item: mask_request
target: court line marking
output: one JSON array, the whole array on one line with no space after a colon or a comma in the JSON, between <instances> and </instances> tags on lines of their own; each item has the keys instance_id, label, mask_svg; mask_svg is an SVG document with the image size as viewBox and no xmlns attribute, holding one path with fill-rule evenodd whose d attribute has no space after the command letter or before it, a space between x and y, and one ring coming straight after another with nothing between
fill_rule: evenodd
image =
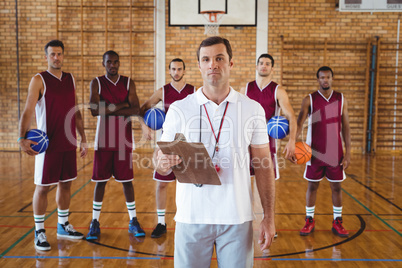
<instances>
[{"instance_id":1,"label":"court line marking","mask_svg":"<svg viewBox=\"0 0 402 268\"><path fill-rule=\"evenodd\" d=\"M32 226L27 226L7 225L0 225L0 228L32 228ZM393 230L387 229L365 229L365 232L393 232ZM128 230L128 228L126 227L107 227L103 226L102 229L115 230ZM275 229L279 232L298 232L301 230L299 229ZM332 232L331 230L325 229L315 229L314 232ZM83 227L78 226L74 226L75 229L88 229L87 225ZM46 226L46 229L57 229L57 227L55 226ZM151 227L142 227L142 229L147 230L152 230L155 228ZM173 228L167 228L168 231L173 231L176 229L172 227ZM349 231L353 232L357 232L359 230L355 230L349 229ZM252 229L256 232L260 230L257 228ZM401 230L397 230L402 232L402 228ZM368 215L372 216L371 214Z\"/></svg>"},{"instance_id":2,"label":"court line marking","mask_svg":"<svg viewBox=\"0 0 402 268\"><path fill-rule=\"evenodd\" d=\"M19 258L26 259L135 259L154 260L159 260L162 258L154 257L128 257L130 256L124 257L116 257L112 256L108 257L96 256L5 256L2 258L7 259Z\"/></svg>"},{"instance_id":3,"label":"court line marking","mask_svg":"<svg viewBox=\"0 0 402 268\"><path fill-rule=\"evenodd\" d=\"M318 248L315 248L310 250L306 250L298 252L281 254L271 255L264 255L260 257L255 257L255 259L258 258L258 259L263 258L271 258L284 256L288 256L301 254L313 252L322 250L336 246L343 244L352 240L356 238L361 235L364 231L366 226L366 224L362 217L358 214L356 215L360 221L360 229L353 235L337 243L330 245Z\"/></svg>"},{"instance_id":4,"label":"court line marking","mask_svg":"<svg viewBox=\"0 0 402 268\"><path fill-rule=\"evenodd\" d=\"M321 259L309 258L304 259L302 258L273 258L270 260L275 261L356 261L363 262L367 261L372 262L402 262L402 259L348 259L350 258L346 259L340 258L342 259L334 258L330 258L324 259L326 258Z\"/></svg>"},{"instance_id":5,"label":"court line marking","mask_svg":"<svg viewBox=\"0 0 402 268\"><path fill-rule=\"evenodd\" d=\"M366 226L365 222L361 216L360 215L356 215L360 221L360 229L353 235L337 243L322 247L313 249L311 250L305 250L297 252L280 254L272 255L265 255L258 257L258 256L253 258L256 259L268 259L274 257L288 256L300 254L305 254L305 253L317 251L329 248L343 244L352 240L356 238L361 235L364 231ZM101 246L125 252L147 255L171 258L174 256L170 255L160 254L143 252L139 251L135 251L114 246L108 245L92 240L87 240L87 242L95 244L99 246Z\"/></svg>"},{"instance_id":6,"label":"court line marking","mask_svg":"<svg viewBox=\"0 0 402 268\"><path fill-rule=\"evenodd\" d=\"M355 238L360 235L364 231L365 227L365 223L360 215L356 215L359 219L361 223L361 227L358 232L354 235L338 243L331 245L311 250L298 252L294 253L289 253L277 255L256 257L253 259L260 260L283 260L281 259L272 259L272 257L286 256L299 254L316 251L328 248L342 244L347 242ZM29 231L8 249L0 255L0 258L12 258L14 256L3 256L8 252L31 232L35 228L33 228ZM173 256L167 255L147 253L140 252L129 250L123 250L125 251L135 253L148 255L155 256L159 256L165 258L173 258ZM121 250L121 249L113 246L104 245L94 241L87 241L89 242L111 248ZM73 196L79 192L84 187L90 182L90 180L82 186L71 196ZM327 260L347 261L350 259L326 259ZM79 257L82 259L94 259L93 255L92 257ZM287 259L289 260L310 260L308 259ZM57 256L53 257L54 258L64 258L64 256ZM34 256L30 257L26 257L27 258L37 258L38 256ZM58 209L55 209L49 216L54 213ZM127 259L130 257L123 257L123 259ZM381 260L371 260L374 261L383 261ZM17 255L13 258L19 258ZM142 257L132 257L133 258L140 258ZM389 260L392 261L400 261L398 260ZM40 255L39 258L44 258ZM318 259L310 259L313 260L320 260ZM359 258L354 261L360 260ZM147 259L146 257L143 257L142 258ZM159 257L155 259L160 259ZM49 257L44 257L47 258Z\"/></svg>"},{"instance_id":7,"label":"court line marking","mask_svg":"<svg viewBox=\"0 0 402 268\"><path fill-rule=\"evenodd\" d=\"M357 176L353 174L346 173L347 177L348 176L354 181L364 187L368 190L372 192L382 199L390 204L401 211L402 211L402 208L397 205L391 201L374 190L370 187L357 180Z\"/></svg>"},{"instance_id":8,"label":"court line marking","mask_svg":"<svg viewBox=\"0 0 402 268\"><path fill-rule=\"evenodd\" d=\"M175 259L173 258L147 257L132 257L126 256L128 257L100 256L5 256L4 259L91 259L95 260L100 259L109 260L107 259L130 260L152 260L171 259ZM369 262L402 262L402 259L360 259L344 258L346 259L340 258L258 258L254 258L254 260L259 261L264 261L268 260L275 261L341 261L345 262L346 261ZM212 258L212 260L216 260L216 258Z\"/></svg>"},{"instance_id":9,"label":"court line marking","mask_svg":"<svg viewBox=\"0 0 402 268\"><path fill-rule=\"evenodd\" d=\"M305 212L301 213L275 213L275 215L282 216L305 216ZM125 214L128 212L126 211L103 211L102 209L102 214ZM88 214L92 213L92 210L88 211L77 211L71 210L70 213L78 214L79 213L84 214ZM377 215L384 216L389 216L402 217L402 214L395 214L397 213L390 214L380 213ZM315 213L315 215L324 216L333 216L333 213ZM147 211L140 211L142 212L137 212L137 214L155 214L155 212ZM359 213L359 215L366 216L370 216L373 214L369 213ZM346 215L353 216L357 214L355 213L342 213L342 215ZM33 213L33 211L31 210L25 210L20 213ZM175 215L176 211L171 211L173 212L167 212L164 214L168 214ZM257 212L253 214L257 215L255 216L263 215L263 213ZM0 216L1 217L8 217L6 216ZM14 217L18 217L20 216L16 216Z\"/></svg>"},{"instance_id":10,"label":"court line marking","mask_svg":"<svg viewBox=\"0 0 402 268\"><path fill-rule=\"evenodd\" d=\"M303 213L275 213L275 215L284 216L305 216L305 212ZM126 211L102 211L102 214L125 214L128 212ZM84 214L88 214L92 213L92 209L91 211L77 211L71 210L70 213L79 214L79 213ZM380 213L376 215L383 216L387 216L402 217L402 214L388 214ZM333 216L333 213L315 213L316 216ZM140 211L142 212L137 212L137 214L155 214L155 212L154 212ZM346 216L353 216L357 214L355 213L342 213L342 215ZM359 215L364 216L372 216L372 214L370 213L359 213ZM33 217L31 216L1 216L0 214L0 217ZM33 213L33 211L24 210L24 211L20 213ZM263 213L254 213L256 216L261 215L263 215ZM174 214L177 212L167 212L165 214Z\"/></svg>"},{"instance_id":11,"label":"court line marking","mask_svg":"<svg viewBox=\"0 0 402 268\"><path fill-rule=\"evenodd\" d=\"M23 218L28 217L32 218L32 215L28 216L22 216L24 215L18 216L12 216L8 215L2 216L0 214L0 218L13 218L13 217L17 218L21 218L22 217Z\"/></svg>"},{"instance_id":12,"label":"court line marking","mask_svg":"<svg viewBox=\"0 0 402 268\"><path fill-rule=\"evenodd\" d=\"M362 228L354 235L338 243L328 246L311 250L287 254L276 255L270 256L256 257L253 259L262 259L271 258L275 256L283 256L299 254L309 252L316 251L331 247L342 244L355 238L363 232L365 228L365 223L363 219L362 219L360 215L355 215L360 219ZM402 237L402 234L389 225L379 217L360 202L350 194L342 188L342 190L362 206L373 215L389 227L395 231ZM7 256L3 256L6 254L20 242L30 233L34 230L34 227L30 230L6 250L0 254L0 258L7 258ZM78 192L82 190L91 180L89 180L72 194L71 197L75 196ZM142 254L159 256L161 254L156 254L144 253L133 251L127 250L130 252L138 253ZM116 247L109 246L92 241L87 241L89 242L101 245L112 248ZM49 218L52 215L57 211L57 208L51 212L45 219ZM174 257L167 255L161 255L167 257ZM84 165L80 170L84 168L87 165ZM308 260L306 259L300 259L303 260ZM361 184L358 180L357 182ZM316 260L315 258L311 260ZM59 258L61 257L56 257ZM393 261L395 260L390 260Z\"/></svg>"},{"instance_id":13,"label":"court line marking","mask_svg":"<svg viewBox=\"0 0 402 268\"><path fill-rule=\"evenodd\" d=\"M87 242L101 246L106 247L112 249L123 251L125 252L139 254L151 256L164 257L172 258L175 256L171 255L161 254L151 253L141 252L133 250L125 249L100 243L96 241L90 240L86 240Z\"/></svg>"},{"instance_id":14,"label":"court line marking","mask_svg":"<svg viewBox=\"0 0 402 268\"><path fill-rule=\"evenodd\" d=\"M23 210L27 209L26 208L32 205L32 201L26 205L16 212L27 212ZM87 166L93 162L91 161L88 162L88 163L84 165L80 168L77 170L77 174ZM49 192L50 192L56 188L57 188L57 185L52 185L49 189L48 193ZM34 211L28 211L32 213ZM72 197L75 195L70 196Z\"/></svg>"},{"instance_id":15,"label":"court line marking","mask_svg":"<svg viewBox=\"0 0 402 268\"><path fill-rule=\"evenodd\" d=\"M35 227L32 227L29 231L21 237L8 248L0 254L0 259L2 258L11 250L24 239L33 231L35 230ZM91 179L88 180L88 181L77 190L71 195L71 199L73 197L79 192L90 182L91 182ZM54 214L57 210L57 208L56 208L45 217L45 221L47 219Z\"/></svg>"},{"instance_id":16,"label":"court line marking","mask_svg":"<svg viewBox=\"0 0 402 268\"><path fill-rule=\"evenodd\" d=\"M25 209L30 206L32 205L32 201L17 211L18 212L24 212L24 208ZM58 185L54 185L50 187L48 192L50 192L54 190L57 186Z\"/></svg>"},{"instance_id":17,"label":"court line marking","mask_svg":"<svg viewBox=\"0 0 402 268\"><path fill-rule=\"evenodd\" d=\"M402 237L402 233L400 232L389 224L376 214L372 211L366 206L357 199L343 188L342 189L343 193L344 192L350 197L354 200L360 205L374 216L384 224L394 231L395 232L400 236Z\"/></svg>"}]
</instances>

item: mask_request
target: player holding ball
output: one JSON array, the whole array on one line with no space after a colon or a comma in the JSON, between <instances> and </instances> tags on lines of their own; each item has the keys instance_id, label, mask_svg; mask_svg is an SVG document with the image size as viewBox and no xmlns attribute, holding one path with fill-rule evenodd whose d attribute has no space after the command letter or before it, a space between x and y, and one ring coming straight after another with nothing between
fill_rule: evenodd
<instances>
[{"instance_id":1,"label":"player holding ball","mask_svg":"<svg viewBox=\"0 0 402 268\"><path fill-rule=\"evenodd\" d=\"M18 142L22 150L29 155L35 156L35 174L34 181L36 186L33 198L33 208L35 224L35 249L45 251L52 249L46 238L44 225L46 208L48 203L47 196L51 185L58 185L56 199L58 210L57 236L63 238L82 239L83 235L75 230L68 220L70 200L70 190L72 182L77 176L76 149L76 129L81 138L81 157L86 157L87 151L83 120L80 112L76 107L76 101L75 82L72 74L63 72L62 69L64 57L64 44L58 40L54 40L45 45L45 58L48 64L48 70L37 74L32 79L29 85L25 108L20 120ZM45 132L49 139L49 145L46 152L40 154L32 149L31 145L37 143L25 137L36 109L37 128Z\"/></svg>"},{"instance_id":2,"label":"player holding ball","mask_svg":"<svg viewBox=\"0 0 402 268\"><path fill-rule=\"evenodd\" d=\"M332 230L337 236L346 237L350 234L342 225L342 199L341 182L347 178L344 171L350 165L350 152L351 142L348 112L348 104L342 93L332 90L333 73L332 69L326 66L319 68L316 75L319 89L303 99L302 104L297 123L297 137L301 134L303 125L308 116L309 120L307 139L306 143L311 146L313 154L310 161L307 162L304 177L308 182L308 187L306 195L306 222L304 227L300 230L300 235L305 236L310 234L314 231L315 223L314 217L317 189L321 180L326 177L330 184L332 193L333 211L333 225ZM344 139L346 149L345 154L343 153L342 138Z\"/></svg>"}]
</instances>

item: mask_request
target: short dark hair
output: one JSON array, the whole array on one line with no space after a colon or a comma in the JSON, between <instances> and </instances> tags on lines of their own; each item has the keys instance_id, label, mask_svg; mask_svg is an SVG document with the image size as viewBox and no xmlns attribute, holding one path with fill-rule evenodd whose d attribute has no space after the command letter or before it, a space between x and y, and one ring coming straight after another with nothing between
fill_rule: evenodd
<instances>
[{"instance_id":1,"label":"short dark hair","mask_svg":"<svg viewBox=\"0 0 402 268\"><path fill-rule=\"evenodd\" d=\"M260 59L263 58L269 58L271 61L272 67L274 67L274 61L273 57L269 54L265 53L266 54L261 54L258 59L257 62L258 65Z\"/></svg>"},{"instance_id":2,"label":"short dark hair","mask_svg":"<svg viewBox=\"0 0 402 268\"><path fill-rule=\"evenodd\" d=\"M52 40L50 41L45 45L44 49L45 51L46 56L47 54L47 48L50 47L61 47L64 54L64 45L62 41L58 40Z\"/></svg>"},{"instance_id":3,"label":"short dark hair","mask_svg":"<svg viewBox=\"0 0 402 268\"><path fill-rule=\"evenodd\" d=\"M322 71L330 71L333 78L334 75L333 72L331 68L327 66L323 66L319 68L316 74L317 80L319 77L319 72Z\"/></svg>"},{"instance_id":4,"label":"short dark hair","mask_svg":"<svg viewBox=\"0 0 402 268\"><path fill-rule=\"evenodd\" d=\"M198 62L200 61L199 56L200 58L200 49L203 47L208 47L217 44L224 44L226 48L226 50L229 56L229 61L231 60L233 55L232 53L232 49L230 43L227 39L217 36L213 36L203 40L200 45L197 51L197 56Z\"/></svg>"},{"instance_id":5,"label":"short dark hair","mask_svg":"<svg viewBox=\"0 0 402 268\"><path fill-rule=\"evenodd\" d=\"M112 50L108 50L110 51L106 51L103 55L103 63L105 61L106 55L113 55L118 57L119 59L119 57L118 53Z\"/></svg>"},{"instance_id":6,"label":"short dark hair","mask_svg":"<svg viewBox=\"0 0 402 268\"><path fill-rule=\"evenodd\" d=\"M182 62L183 64L183 68L185 71L185 64L183 60L179 58L176 58L172 60L171 61L169 64L169 71L171 67L171 63L174 62Z\"/></svg>"}]
</instances>

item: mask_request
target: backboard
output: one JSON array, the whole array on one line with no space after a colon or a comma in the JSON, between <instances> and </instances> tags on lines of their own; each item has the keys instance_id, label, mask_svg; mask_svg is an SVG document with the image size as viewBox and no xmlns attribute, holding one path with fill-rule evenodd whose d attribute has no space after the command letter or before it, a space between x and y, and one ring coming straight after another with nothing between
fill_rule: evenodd
<instances>
[{"instance_id":1,"label":"backboard","mask_svg":"<svg viewBox=\"0 0 402 268\"><path fill-rule=\"evenodd\" d=\"M169 0L169 26L176 26L180 27L187 26L204 26L206 23L205 17L201 13L209 10L225 12L224 13L219 23L220 27L225 26L256 26L257 16L257 0Z\"/></svg>"}]
</instances>

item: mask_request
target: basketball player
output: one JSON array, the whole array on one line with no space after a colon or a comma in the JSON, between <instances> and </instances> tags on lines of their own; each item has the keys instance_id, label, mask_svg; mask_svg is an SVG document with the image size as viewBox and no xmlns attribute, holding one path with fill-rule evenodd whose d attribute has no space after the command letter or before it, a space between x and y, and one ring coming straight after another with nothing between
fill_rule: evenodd
<instances>
[{"instance_id":1,"label":"basketball player","mask_svg":"<svg viewBox=\"0 0 402 268\"><path fill-rule=\"evenodd\" d=\"M87 151L83 120L80 112L76 107L77 100L75 89L75 82L72 74L63 72L62 69L64 57L64 44L58 40L53 40L45 45L45 58L48 64L48 70L37 74L32 79L29 85L26 103L19 125L19 144L22 150L29 155L35 155L35 174L34 179L36 186L33 198L33 208L35 224L35 249L46 251L52 249L46 238L44 225L46 208L48 203L47 196L51 185L57 185L56 201L58 210L57 236L63 238L82 239L83 235L75 230L68 220L70 200L70 190L72 182L77 176L76 151L76 129L81 138L80 149L80 156L85 158ZM36 143L24 138L30 126L35 108L37 128L47 133L49 140L49 145L46 152L39 154L31 149L30 145Z\"/></svg>"},{"instance_id":2,"label":"basketball player","mask_svg":"<svg viewBox=\"0 0 402 268\"><path fill-rule=\"evenodd\" d=\"M228 40L214 35L202 41L197 52L198 64L203 80L203 86L195 93L171 105L163 126L162 141L173 141L176 133L182 132L188 142L202 142L217 168L222 185L198 185L176 182L176 216L174 264L175 268L188 267L210 267L212 254L215 249L219 267L253 267L253 233L252 222L254 218L252 206L252 191L249 167L249 149L259 165L255 165L255 178L264 214L258 235L260 248L263 251L271 245L275 232L274 215L275 197L274 176L267 132L264 110L258 103L231 88L229 82L231 69L233 68L232 50ZM158 149L156 160L157 172L163 175L168 174L173 166L181 162L180 157L176 155L165 155Z\"/></svg>"},{"instance_id":3,"label":"basketball player","mask_svg":"<svg viewBox=\"0 0 402 268\"><path fill-rule=\"evenodd\" d=\"M195 87L186 83L184 78L185 72L185 64L183 60L179 58L174 58L169 65L169 71L172 81L156 91L141 107L141 115L143 116L148 109L154 106L159 102L162 101L164 112L167 113L170 106L174 101L180 100L195 92ZM158 223L151 235L152 238L158 238L167 232L167 226L165 221L165 217L167 193L167 186L169 182L173 182L176 178L173 172L164 177L157 172L154 172L154 176L153 179L157 181L156 192L156 201L157 207ZM143 128L144 132L149 132L149 130Z\"/></svg>"},{"instance_id":4,"label":"basketball player","mask_svg":"<svg viewBox=\"0 0 402 268\"><path fill-rule=\"evenodd\" d=\"M295 139L297 127L295 115L292 107L290 104L287 93L283 87L272 81L274 70L274 58L269 54L261 54L258 58L256 67L257 73L257 79L248 83L246 87L241 89L240 92L252 99L260 103L264 109L267 123L273 116L279 116L281 109L289 122L289 140L284 149L283 152L286 158L295 163L294 155L295 145ZM276 139L269 136L270 151L274 167L275 177L276 180L280 178L277 156ZM254 171L251 166L251 175L254 175ZM277 232L274 237L278 237Z\"/></svg>"},{"instance_id":5,"label":"basketball player","mask_svg":"<svg viewBox=\"0 0 402 268\"><path fill-rule=\"evenodd\" d=\"M295 141L297 126L294 110L290 104L287 93L283 87L272 81L274 70L274 58L269 54L261 54L258 59L256 67L257 73L257 79L251 82L249 82L245 88L241 88L240 92L252 99L260 103L264 109L267 123L273 116L281 115L279 114L282 109L284 116L289 120L289 140L283 151L285 158L295 162L293 158L295 147ZM270 144L270 150L274 166L275 174L275 179L279 179L280 177L278 166L276 144L276 140L269 136Z\"/></svg>"},{"instance_id":6,"label":"basketball player","mask_svg":"<svg viewBox=\"0 0 402 268\"><path fill-rule=\"evenodd\" d=\"M313 154L311 160L307 162L304 177L308 182L308 187L306 195L306 223L299 233L303 236L308 235L314 231L315 223L314 216L317 190L321 181L325 176L330 183L332 195L333 209L333 217L334 217L332 230L337 236L346 237L350 234L342 225L342 198L341 183L346 177L344 171L350 165L350 152L351 142L348 112L348 104L342 93L332 90L333 73L332 69L326 66L319 68L316 75L319 86L318 90L303 99L302 104L297 123L297 138L300 134L305 120L308 116L309 120L307 139L307 144L311 146ZM343 152L342 139L344 140L345 146L345 156Z\"/></svg>"},{"instance_id":7,"label":"basketball player","mask_svg":"<svg viewBox=\"0 0 402 268\"><path fill-rule=\"evenodd\" d=\"M99 219L106 185L112 175L116 181L123 183L122 184L130 220L129 225L129 232L138 237L145 236L145 232L141 228L136 216L136 210L133 183L133 175L132 152L133 148L131 116L139 114L139 102L134 81L128 77L120 75L118 72L120 64L119 55L114 51L111 50L104 53L102 64L105 69L106 74L92 80L90 86L90 96L91 112L92 116L96 116L98 120L95 139L95 148L92 181L96 182L94 193L92 220L90 226L90 230L85 239L90 240L99 239L100 229Z\"/></svg>"}]
</instances>

